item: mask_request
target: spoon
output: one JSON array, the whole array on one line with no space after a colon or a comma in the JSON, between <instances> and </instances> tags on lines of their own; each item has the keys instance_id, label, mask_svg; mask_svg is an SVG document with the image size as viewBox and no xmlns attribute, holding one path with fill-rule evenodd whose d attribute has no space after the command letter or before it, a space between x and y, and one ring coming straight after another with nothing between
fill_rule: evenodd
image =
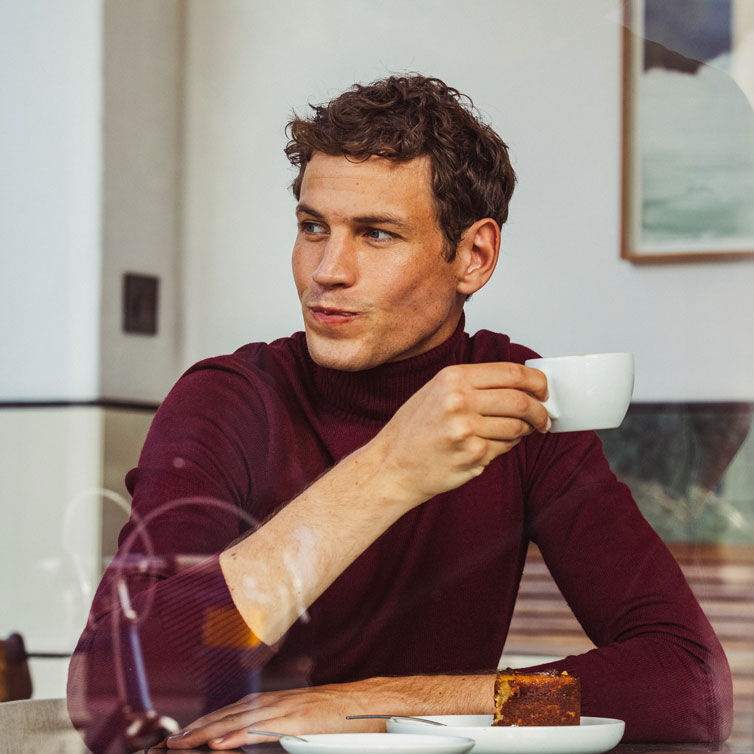
<instances>
[{"instance_id":1,"label":"spoon","mask_svg":"<svg viewBox=\"0 0 754 754\"><path fill-rule=\"evenodd\" d=\"M366 714L364 715L354 715L346 716L346 719L356 719L379 718L390 719L390 718L415 721L437 726L446 726L446 724L441 722L425 719L426 718L399 715L377 714Z\"/></svg>"},{"instance_id":2,"label":"spoon","mask_svg":"<svg viewBox=\"0 0 754 754\"><path fill-rule=\"evenodd\" d=\"M270 736L275 737L281 738L285 737L290 738L309 743L308 739L296 735L277 732L273 732L265 731L254 729L250 729L245 732L250 734Z\"/></svg>"}]
</instances>

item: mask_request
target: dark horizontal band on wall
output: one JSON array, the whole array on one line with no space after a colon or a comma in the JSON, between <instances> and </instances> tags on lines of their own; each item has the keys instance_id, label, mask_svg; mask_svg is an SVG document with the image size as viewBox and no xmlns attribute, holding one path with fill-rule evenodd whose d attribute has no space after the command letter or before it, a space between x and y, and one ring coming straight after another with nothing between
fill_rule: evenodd
<instances>
[{"instance_id":1,"label":"dark horizontal band on wall","mask_svg":"<svg viewBox=\"0 0 754 754\"><path fill-rule=\"evenodd\" d=\"M0 409L21 409L26 408L33 409L94 407L98 408L153 412L159 407L159 403L118 400L102 398L102 399L86 401L82 400L47 400L25 401L0 401Z\"/></svg>"},{"instance_id":2,"label":"dark horizontal band on wall","mask_svg":"<svg viewBox=\"0 0 754 754\"><path fill-rule=\"evenodd\" d=\"M72 652L27 652L25 657L32 659L66 659L71 657Z\"/></svg>"},{"instance_id":3,"label":"dark horizontal band on wall","mask_svg":"<svg viewBox=\"0 0 754 754\"><path fill-rule=\"evenodd\" d=\"M649 401L632 402L629 409L630 413L675 411L730 411L734 412L749 411L754 410L754 401L720 401L659 401L655 402ZM91 401L73 400L4 401L0 401L0 410L6 408L52 408L93 407L147 411L153 412L159 407L159 403L120 400L104 398Z\"/></svg>"},{"instance_id":4,"label":"dark horizontal band on wall","mask_svg":"<svg viewBox=\"0 0 754 754\"><path fill-rule=\"evenodd\" d=\"M632 402L628 410L632 413L653 412L651 413L684 411L691 412L703 412L707 411L718 412L744 412L754 410L754 401L681 401L677 402L665 401L650 402L652 401Z\"/></svg>"}]
</instances>

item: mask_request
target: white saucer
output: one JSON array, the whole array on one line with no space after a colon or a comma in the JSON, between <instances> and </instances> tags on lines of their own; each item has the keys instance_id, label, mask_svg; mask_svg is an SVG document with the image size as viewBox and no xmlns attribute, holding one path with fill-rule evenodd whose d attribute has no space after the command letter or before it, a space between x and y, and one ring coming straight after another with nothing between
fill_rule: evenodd
<instances>
[{"instance_id":1,"label":"white saucer","mask_svg":"<svg viewBox=\"0 0 754 754\"><path fill-rule=\"evenodd\" d=\"M492 727L492 715L422 716L426 719L444 723L447 727L433 726L432 733L437 736L447 735L471 738L476 742L473 754L576 754L600 754L613 748L621 741L625 728L625 723L619 719L591 717L582 717L580 726L542 726ZM387 720L388 733L426 734L427 725L420 722L394 718Z\"/></svg>"},{"instance_id":2,"label":"white saucer","mask_svg":"<svg viewBox=\"0 0 754 754\"><path fill-rule=\"evenodd\" d=\"M410 734L367 733L304 734L305 742L288 736L281 737L280 743L286 751L297 754L354 754L358 752L400 754L466 754L474 745L474 741L469 738L429 735L418 732Z\"/></svg>"}]
</instances>

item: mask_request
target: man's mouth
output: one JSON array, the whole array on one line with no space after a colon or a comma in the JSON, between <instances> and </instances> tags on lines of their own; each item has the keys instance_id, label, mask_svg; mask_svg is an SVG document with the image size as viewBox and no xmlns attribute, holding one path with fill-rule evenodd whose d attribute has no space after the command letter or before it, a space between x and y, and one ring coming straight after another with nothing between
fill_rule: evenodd
<instances>
[{"instance_id":1,"label":"man's mouth","mask_svg":"<svg viewBox=\"0 0 754 754\"><path fill-rule=\"evenodd\" d=\"M351 321L357 316L356 312L335 308L320 306L310 306L309 309L316 321L325 324L340 324Z\"/></svg>"}]
</instances>

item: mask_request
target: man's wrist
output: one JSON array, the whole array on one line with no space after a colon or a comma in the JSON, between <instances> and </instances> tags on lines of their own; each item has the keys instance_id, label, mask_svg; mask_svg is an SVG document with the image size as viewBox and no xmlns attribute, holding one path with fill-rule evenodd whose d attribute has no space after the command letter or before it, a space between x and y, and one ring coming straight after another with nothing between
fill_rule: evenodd
<instances>
[{"instance_id":1,"label":"man's wrist","mask_svg":"<svg viewBox=\"0 0 754 754\"><path fill-rule=\"evenodd\" d=\"M351 457L362 467L364 483L374 486L375 493L373 499L379 499L382 504L394 509L397 518L427 500L426 496L422 495L416 484L411 481L407 472L392 461L389 446L390 438L380 433L368 443L354 452Z\"/></svg>"}]
</instances>

